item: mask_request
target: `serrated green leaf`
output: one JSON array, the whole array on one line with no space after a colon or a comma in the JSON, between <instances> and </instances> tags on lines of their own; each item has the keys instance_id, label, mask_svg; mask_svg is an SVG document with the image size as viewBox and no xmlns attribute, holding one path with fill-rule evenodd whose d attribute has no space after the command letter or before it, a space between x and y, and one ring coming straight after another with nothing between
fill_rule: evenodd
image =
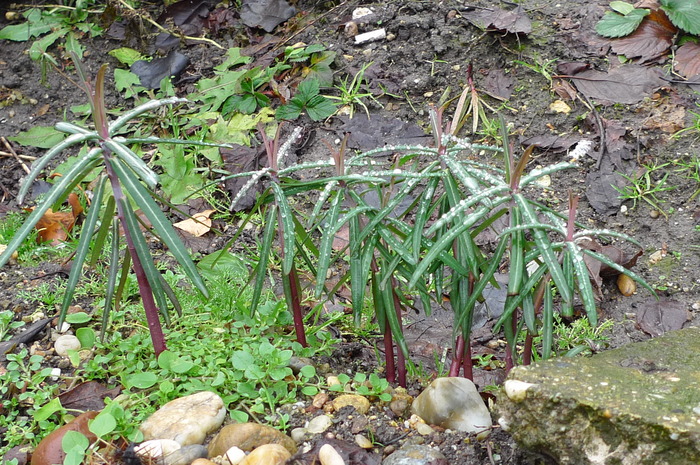
<instances>
[{"instance_id":1,"label":"serrated green leaf","mask_svg":"<svg viewBox=\"0 0 700 465\"><path fill-rule=\"evenodd\" d=\"M31 146L41 148L49 148L54 146L61 142L66 137L64 133L57 131L54 127L35 126L27 131L20 132L17 136L9 137L7 139L18 143L24 146Z\"/></svg>"},{"instance_id":2,"label":"serrated green leaf","mask_svg":"<svg viewBox=\"0 0 700 465\"><path fill-rule=\"evenodd\" d=\"M130 66L135 62L140 60L144 60L144 56L138 51L131 48L125 47L114 49L108 52L108 55L112 56L125 65Z\"/></svg>"},{"instance_id":3,"label":"serrated green leaf","mask_svg":"<svg viewBox=\"0 0 700 465\"><path fill-rule=\"evenodd\" d=\"M303 103L298 99L291 99L288 103L277 108L275 116L279 120L294 120L300 116L303 109Z\"/></svg>"},{"instance_id":4,"label":"serrated green leaf","mask_svg":"<svg viewBox=\"0 0 700 465\"><path fill-rule=\"evenodd\" d=\"M633 5L629 3L622 1L612 1L609 6L614 11L622 15L627 15L635 9Z\"/></svg>"},{"instance_id":5,"label":"serrated green leaf","mask_svg":"<svg viewBox=\"0 0 700 465\"><path fill-rule=\"evenodd\" d=\"M673 24L679 28L689 33L696 35L700 35L700 1L696 0L660 0L661 7L666 13Z\"/></svg>"},{"instance_id":6,"label":"serrated green leaf","mask_svg":"<svg viewBox=\"0 0 700 465\"><path fill-rule=\"evenodd\" d=\"M607 12L604 16L596 25L596 32L602 36L614 38L627 36L633 32L638 28L645 16L649 15L649 10L645 9L636 9L624 16L613 12Z\"/></svg>"},{"instance_id":7,"label":"serrated green leaf","mask_svg":"<svg viewBox=\"0 0 700 465\"><path fill-rule=\"evenodd\" d=\"M332 101L325 97L320 95L315 95L307 104L306 110L309 117L315 121L320 121L329 117L335 113L337 109L336 105Z\"/></svg>"}]
</instances>

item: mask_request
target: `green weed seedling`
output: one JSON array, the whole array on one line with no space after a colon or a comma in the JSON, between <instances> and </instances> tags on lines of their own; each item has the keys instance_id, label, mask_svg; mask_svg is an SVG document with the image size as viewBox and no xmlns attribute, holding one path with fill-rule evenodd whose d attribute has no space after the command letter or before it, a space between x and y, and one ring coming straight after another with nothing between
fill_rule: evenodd
<instances>
[{"instance_id":1,"label":"green weed seedling","mask_svg":"<svg viewBox=\"0 0 700 465\"><path fill-rule=\"evenodd\" d=\"M700 157L694 155L691 160L686 162L678 160L673 163L679 168L676 171L689 180L694 182L696 188L692 195L688 198L688 202L694 200L700 192Z\"/></svg>"},{"instance_id":2,"label":"green weed seedling","mask_svg":"<svg viewBox=\"0 0 700 465\"><path fill-rule=\"evenodd\" d=\"M633 210L637 205L638 201L644 201L662 214L668 220L668 214L659 205L665 201L658 198L657 194L675 189L675 186L666 184L669 173L664 170L671 163L665 163L661 165L652 164L650 165L642 165L643 173L630 176L620 173L630 184L620 188L613 186L620 194L620 198L624 200L633 200ZM662 173L660 180L655 179Z\"/></svg>"},{"instance_id":3,"label":"green weed seedling","mask_svg":"<svg viewBox=\"0 0 700 465\"><path fill-rule=\"evenodd\" d=\"M45 435L52 431L57 426L53 420L65 413L57 396L58 392L58 385L50 380L52 368L48 367L42 367L43 357L39 355L30 356L27 349L22 349L18 354L8 353L6 367L7 373L0 377L0 427L5 431L3 444L0 448L0 455L4 455L13 445L29 443L34 445Z\"/></svg>"},{"instance_id":4,"label":"green weed seedling","mask_svg":"<svg viewBox=\"0 0 700 465\"><path fill-rule=\"evenodd\" d=\"M382 402L390 402L393 396L387 391L390 387L389 382L385 379L380 377L375 373L370 374L368 378L367 374L357 372L352 379L346 374L342 373L337 376L339 383L331 385L327 388L333 392L338 392L350 394L357 394L365 396L371 396L379 398Z\"/></svg>"},{"instance_id":5,"label":"green weed seedling","mask_svg":"<svg viewBox=\"0 0 700 465\"><path fill-rule=\"evenodd\" d=\"M680 130L673 134L673 138L679 138L689 133L696 135L696 142L698 137L700 139L700 111L693 111L689 110L689 112L692 116L692 121L690 126ZM696 107L700 108L700 102L695 102Z\"/></svg>"},{"instance_id":6,"label":"green weed seedling","mask_svg":"<svg viewBox=\"0 0 700 465\"><path fill-rule=\"evenodd\" d=\"M338 96L329 96L326 97L338 101L339 106L348 108L349 116L351 119L354 115L356 107L361 107L369 118L369 110L365 102L366 99L370 99L376 104L383 107L370 91L364 90L366 84L365 75L366 70L374 63L370 62L362 66L358 72L350 80L349 76L341 80L339 84L334 87L341 94Z\"/></svg>"}]
</instances>

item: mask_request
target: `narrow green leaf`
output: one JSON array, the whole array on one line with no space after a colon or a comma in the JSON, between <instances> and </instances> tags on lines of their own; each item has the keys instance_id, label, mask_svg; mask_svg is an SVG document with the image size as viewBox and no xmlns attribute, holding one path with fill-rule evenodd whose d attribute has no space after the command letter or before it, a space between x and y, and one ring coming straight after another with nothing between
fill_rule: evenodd
<instances>
[{"instance_id":1,"label":"narrow green leaf","mask_svg":"<svg viewBox=\"0 0 700 465\"><path fill-rule=\"evenodd\" d=\"M277 205L274 204L269 206L265 229L263 234L262 243L259 249L260 256L254 271L255 275L255 281L250 306L251 312L251 316L255 315L262 293L265 279L267 275L267 266L269 259L277 223Z\"/></svg>"},{"instance_id":2,"label":"narrow green leaf","mask_svg":"<svg viewBox=\"0 0 700 465\"><path fill-rule=\"evenodd\" d=\"M78 282L82 274L83 265L89 251L92 235L99 216L100 209L102 205L102 198L107 178L103 176L99 181L93 197L92 203L83 226L68 280L66 284L66 288L62 304L59 313L59 317L58 328L62 325L69 307L72 302L74 293Z\"/></svg>"},{"instance_id":3,"label":"narrow green leaf","mask_svg":"<svg viewBox=\"0 0 700 465\"><path fill-rule=\"evenodd\" d=\"M435 191L440 181L440 178L432 178L428 183L420 198L420 200L414 221L414 226L412 238L412 247L414 263L419 260L421 249L421 244L423 239L424 229L429 217L433 203L433 199Z\"/></svg>"},{"instance_id":4,"label":"narrow green leaf","mask_svg":"<svg viewBox=\"0 0 700 465\"><path fill-rule=\"evenodd\" d=\"M658 298L655 290L641 277L636 274L630 270L614 262L604 255L587 249L581 249L582 252L600 261L606 265L628 276L640 285L650 291L654 296Z\"/></svg>"},{"instance_id":5,"label":"narrow green leaf","mask_svg":"<svg viewBox=\"0 0 700 465\"><path fill-rule=\"evenodd\" d=\"M107 202L103 210L100 227L94 241L93 252L87 267L93 268L99 259L103 250L106 239L111 227L114 218L115 204L114 196L110 195L107 200Z\"/></svg>"},{"instance_id":6,"label":"narrow green leaf","mask_svg":"<svg viewBox=\"0 0 700 465\"><path fill-rule=\"evenodd\" d=\"M104 142L106 146L116 154L128 167L132 169L139 179L146 183L149 188L154 189L157 185L159 180L157 175L151 170L145 162L126 146L112 139L109 139Z\"/></svg>"},{"instance_id":7,"label":"narrow green leaf","mask_svg":"<svg viewBox=\"0 0 700 465\"><path fill-rule=\"evenodd\" d=\"M525 271L524 254L525 238L522 230L518 229L510 233L511 242L509 274L508 295L518 295L521 291L521 285L523 282L523 275ZM510 226L516 228L522 224L522 216L519 207L514 205L511 209L510 214Z\"/></svg>"},{"instance_id":8,"label":"narrow green leaf","mask_svg":"<svg viewBox=\"0 0 700 465\"><path fill-rule=\"evenodd\" d=\"M24 198L31 186L33 182L36 178L50 162L53 158L65 149L73 145L79 144L98 137L96 134L73 134L55 146L32 164L32 168L20 187L18 194L17 201L19 204L23 203ZM85 155L85 159L93 159L97 157L102 150L95 148Z\"/></svg>"},{"instance_id":9,"label":"narrow green leaf","mask_svg":"<svg viewBox=\"0 0 700 465\"><path fill-rule=\"evenodd\" d=\"M159 237L166 245L186 274L204 297L208 297L208 291L188 252L170 223L148 192L134 176L130 170L123 166L121 160L115 158L113 166L125 189L148 218Z\"/></svg>"},{"instance_id":10,"label":"narrow green leaf","mask_svg":"<svg viewBox=\"0 0 700 465\"><path fill-rule=\"evenodd\" d=\"M152 100L137 107L125 113L115 120L109 125L109 134L113 135L126 124L133 119L140 115L165 105L190 102L187 99L174 97L157 100Z\"/></svg>"},{"instance_id":11,"label":"narrow green leaf","mask_svg":"<svg viewBox=\"0 0 700 465\"><path fill-rule=\"evenodd\" d=\"M126 223L122 225L126 233L130 235L139 260L150 285L154 298L159 309L166 319L166 324L169 319L167 301L161 283L160 274L156 268L147 243L139 226L137 218L126 199L122 199L117 202L121 203L121 211L123 212Z\"/></svg>"},{"instance_id":12,"label":"narrow green leaf","mask_svg":"<svg viewBox=\"0 0 700 465\"><path fill-rule=\"evenodd\" d=\"M332 245L336 234L342 225L339 225L338 219L340 210L344 197L345 189L340 189L333 200L326 218L327 225L323 230L318 258L319 260L316 277L316 282L315 297L319 298L322 294L326 278L328 267L329 269L332 253ZM349 220L357 217L357 214L349 217L345 222Z\"/></svg>"},{"instance_id":13,"label":"narrow green leaf","mask_svg":"<svg viewBox=\"0 0 700 465\"><path fill-rule=\"evenodd\" d=\"M592 327L597 326L597 308L595 302L595 295L590 281L590 277L588 269L581 254L581 249L574 243L568 240L567 245L572 264L576 275L576 280L579 290L579 296L583 303L589 321Z\"/></svg>"},{"instance_id":14,"label":"narrow green leaf","mask_svg":"<svg viewBox=\"0 0 700 465\"><path fill-rule=\"evenodd\" d=\"M283 191L278 182L272 182L272 188L278 208L279 222L279 226L282 230L283 244L281 244L283 248L283 252L282 273L286 275L290 273L292 268L295 252L295 239L294 234L295 230L294 221L294 215Z\"/></svg>"},{"instance_id":15,"label":"narrow green leaf","mask_svg":"<svg viewBox=\"0 0 700 465\"><path fill-rule=\"evenodd\" d=\"M552 354L554 326L553 312L553 298L551 286L548 282L545 286L542 320L543 322L542 335L542 359L546 360L550 358Z\"/></svg>"},{"instance_id":16,"label":"narrow green leaf","mask_svg":"<svg viewBox=\"0 0 700 465\"><path fill-rule=\"evenodd\" d=\"M103 311L101 332L100 333L100 339L103 343L108 324L116 289L117 276L120 268L119 263L119 226L117 221L111 221L111 217L110 219L112 236L110 261L105 293L105 302ZM124 259L125 265L128 261L128 250ZM114 202L114 198L110 197L110 201Z\"/></svg>"},{"instance_id":17,"label":"narrow green leaf","mask_svg":"<svg viewBox=\"0 0 700 465\"><path fill-rule=\"evenodd\" d=\"M539 252L542 259L553 279L562 298L565 303L571 302L572 298L571 291L566 285L566 280L560 265L549 240L543 230L539 229L532 229L532 233ZM536 213L533 211L526 198L521 194L513 194L513 198L521 208L524 220L533 224L538 222Z\"/></svg>"}]
</instances>

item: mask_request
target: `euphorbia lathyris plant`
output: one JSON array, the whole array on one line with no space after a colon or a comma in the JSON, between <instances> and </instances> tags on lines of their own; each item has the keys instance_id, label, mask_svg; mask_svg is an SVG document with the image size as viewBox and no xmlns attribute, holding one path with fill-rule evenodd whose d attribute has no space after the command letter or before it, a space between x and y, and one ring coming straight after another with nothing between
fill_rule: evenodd
<instances>
[{"instance_id":1,"label":"euphorbia lathyris plant","mask_svg":"<svg viewBox=\"0 0 700 465\"><path fill-rule=\"evenodd\" d=\"M153 232L168 248L197 289L206 297L208 293L205 285L182 242L154 199L158 176L129 148L130 144L167 142L171 144L190 143L186 141L154 138L132 139L115 136L132 119L161 106L186 102L186 99L174 98L150 101L124 114L112 122L108 122L104 100L104 80L106 65L101 66L94 83L85 74L78 59L74 57L80 81L79 86L87 93L95 126L94 130L63 122L56 124L57 129L70 135L50 150L33 166L18 195L18 203L22 203L33 181L54 157L71 146L93 144L92 148L79 158L57 182L34 209L0 256L0 266L5 264L49 208L68 196L85 177L96 169L102 170L80 237L60 313L59 324L63 321L89 252L91 239L96 231L91 263L95 263L111 228L112 234L112 253L104 313L105 324L111 307L119 264L119 223L122 227L127 247L122 273L127 272L130 261L136 276L156 356L167 349L159 317L159 311L168 319L168 298L177 306L176 299L156 268L138 219L134 211L134 205L140 209L151 224ZM118 223L114 222L115 207ZM99 230L95 230L101 215ZM112 192L106 187L108 181Z\"/></svg>"}]
</instances>

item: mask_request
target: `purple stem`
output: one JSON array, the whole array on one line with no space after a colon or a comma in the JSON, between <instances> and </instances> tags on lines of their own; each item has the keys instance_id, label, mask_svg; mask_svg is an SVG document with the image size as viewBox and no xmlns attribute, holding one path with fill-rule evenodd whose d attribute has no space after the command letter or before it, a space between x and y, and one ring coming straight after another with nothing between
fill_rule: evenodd
<instances>
[{"instance_id":1,"label":"purple stem","mask_svg":"<svg viewBox=\"0 0 700 465\"><path fill-rule=\"evenodd\" d=\"M160 321L158 308L155 302L152 289L138 255L129 229L126 225L126 213L124 209L123 203L128 201L123 192L122 187L116 174L111 164L111 155L107 147L103 145L104 161L106 169L112 188L114 197L116 201L118 218L123 227L126 243L131 256L133 269L136 276L138 285L147 319L148 326L156 356L157 358L163 351L167 350L165 339Z\"/></svg>"}]
</instances>

